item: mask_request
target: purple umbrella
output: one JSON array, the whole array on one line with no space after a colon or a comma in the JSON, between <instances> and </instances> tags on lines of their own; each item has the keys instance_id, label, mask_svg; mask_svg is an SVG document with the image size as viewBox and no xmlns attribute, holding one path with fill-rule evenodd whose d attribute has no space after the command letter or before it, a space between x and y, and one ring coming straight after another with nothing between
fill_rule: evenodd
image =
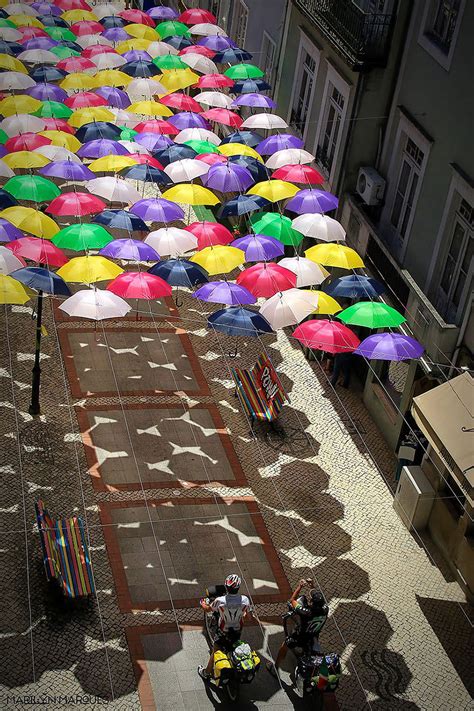
<instances>
[{"instance_id":1,"label":"purple umbrella","mask_svg":"<svg viewBox=\"0 0 474 711\"><path fill-rule=\"evenodd\" d=\"M58 41L54 40L49 37L39 36L41 37L35 37L29 40L23 44L25 50L39 49L48 50L52 47L59 45Z\"/></svg>"},{"instance_id":2,"label":"purple umbrella","mask_svg":"<svg viewBox=\"0 0 474 711\"><path fill-rule=\"evenodd\" d=\"M270 155L281 150L293 148L303 148L304 144L304 141L296 136L289 134L276 134L265 139L255 148L260 155Z\"/></svg>"},{"instance_id":3,"label":"purple umbrella","mask_svg":"<svg viewBox=\"0 0 474 711\"><path fill-rule=\"evenodd\" d=\"M111 242L100 250L99 254L116 259L139 261L159 261L160 258L157 252L149 245L139 240L129 239L119 239Z\"/></svg>"},{"instance_id":4,"label":"purple umbrella","mask_svg":"<svg viewBox=\"0 0 474 711\"><path fill-rule=\"evenodd\" d=\"M172 124L181 131L182 130L190 128L201 128L210 130L210 123L207 121L198 114L193 112L181 112L167 118L167 121Z\"/></svg>"},{"instance_id":5,"label":"purple umbrella","mask_svg":"<svg viewBox=\"0 0 474 711\"><path fill-rule=\"evenodd\" d=\"M89 141L83 144L76 154L81 158L90 158L94 159L110 155L129 155L129 151L122 145L116 141L109 139L94 139L96 140Z\"/></svg>"},{"instance_id":6,"label":"purple umbrella","mask_svg":"<svg viewBox=\"0 0 474 711\"><path fill-rule=\"evenodd\" d=\"M0 145L0 158L3 158L6 154L7 156L8 152L4 145Z\"/></svg>"},{"instance_id":7,"label":"purple umbrella","mask_svg":"<svg viewBox=\"0 0 474 711\"><path fill-rule=\"evenodd\" d=\"M126 109L131 103L128 94L124 91L115 87L107 86L103 86L95 90L95 93L101 96L107 101L110 106L116 107L122 109Z\"/></svg>"},{"instance_id":8,"label":"purple umbrella","mask_svg":"<svg viewBox=\"0 0 474 711\"><path fill-rule=\"evenodd\" d=\"M82 181L94 179L97 176L91 170L81 163L77 163L69 160L51 162L37 171L42 175L50 177L62 178L69 181Z\"/></svg>"},{"instance_id":9,"label":"purple umbrella","mask_svg":"<svg viewBox=\"0 0 474 711\"><path fill-rule=\"evenodd\" d=\"M151 62L152 58L146 51L142 50L132 50L126 52L122 55L127 62L143 60L145 62Z\"/></svg>"},{"instance_id":10,"label":"purple umbrella","mask_svg":"<svg viewBox=\"0 0 474 711\"><path fill-rule=\"evenodd\" d=\"M180 206L173 202L162 198L150 198L137 201L129 210L147 222L162 222L166 223L183 219L185 213Z\"/></svg>"},{"instance_id":11,"label":"purple umbrella","mask_svg":"<svg viewBox=\"0 0 474 711\"><path fill-rule=\"evenodd\" d=\"M255 182L250 172L246 168L236 164L229 163L223 164L219 163L211 166L207 174L202 177L202 181L205 186L213 190L217 190L221 192L244 192Z\"/></svg>"},{"instance_id":12,"label":"purple umbrella","mask_svg":"<svg viewBox=\"0 0 474 711\"><path fill-rule=\"evenodd\" d=\"M161 6L157 6L149 9L146 12L149 16L156 20L172 20L177 18L178 14L173 8Z\"/></svg>"},{"instance_id":13,"label":"purple umbrella","mask_svg":"<svg viewBox=\"0 0 474 711\"><path fill-rule=\"evenodd\" d=\"M256 302L256 297L246 288L232 282L222 281L213 281L205 284L192 294L192 296L206 302L224 304L234 306L252 304Z\"/></svg>"},{"instance_id":14,"label":"purple umbrella","mask_svg":"<svg viewBox=\"0 0 474 711\"><path fill-rule=\"evenodd\" d=\"M138 133L134 138L134 141L148 149L149 151L153 151L163 149L173 144L172 139L165 135L150 132Z\"/></svg>"},{"instance_id":15,"label":"purple umbrella","mask_svg":"<svg viewBox=\"0 0 474 711\"><path fill-rule=\"evenodd\" d=\"M220 52L230 48L237 48L237 45L227 36L212 35L210 36L206 36L199 40L196 44L202 46L206 47L211 50L216 52Z\"/></svg>"},{"instance_id":16,"label":"purple umbrella","mask_svg":"<svg viewBox=\"0 0 474 711\"><path fill-rule=\"evenodd\" d=\"M251 262L268 261L284 254L284 245L278 240L272 237L260 234L249 234L233 241L230 246L238 248L245 252L245 262Z\"/></svg>"},{"instance_id":17,"label":"purple umbrella","mask_svg":"<svg viewBox=\"0 0 474 711\"><path fill-rule=\"evenodd\" d=\"M317 213L321 214L336 209L338 205L338 198L328 192L316 189L307 189L299 191L286 205L285 209L298 214L313 213Z\"/></svg>"},{"instance_id":18,"label":"purple umbrella","mask_svg":"<svg viewBox=\"0 0 474 711\"><path fill-rule=\"evenodd\" d=\"M123 28L119 27L114 27L105 30L101 34L102 36L111 41L117 43L123 41L129 40L130 36Z\"/></svg>"},{"instance_id":19,"label":"purple umbrella","mask_svg":"<svg viewBox=\"0 0 474 711\"><path fill-rule=\"evenodd\" d=\"M49 100L63 102L68 96L67 92L58 86L46 83L39 83L24 92L36 99L43 101Z\"/></svg>"},{"instance_id":20,"label":"purple umbrella","mask_svg":"<svg viewBox=\"0 0 474 711\"><path fill-rule=\"evenodd\" d=\"M39 15L51 15L58 16L62 14L63 10L56 6L47 2L35 2L30 5L37 11Z\"/></svg>"},{"instance_id":21,"label":"purple umbrella","mask_svg":"<svg viewBox=\"0 0 474 711\"><path fill-rule=\"evenodd\" d=\"M0 217L0 242L9 242L24 237L24 234L16 227L5 219Z\"/></svg>"},{"instance_id":22,"label":"purple umbrella","mask_svg":"<svg viewBox=\"0 0 474 711\"><path fill-rule=\"evenodd\" d=\"M249 93L247 94L242 94L232 101L231 108L243 106L265 108L273 109L277 106L276 102L266 95L254 93Z\"/></svg>"},{"instance_id":23,"label":"purple umbrella","mask_svg":"<svg viewBox=\"0 0 474 711\"><path fill-rule=\"evenodd\" d=\"M400 361L414 358L418 358L423 354L424 350L423 346L414 339L408 336L398 333L391 333L387 332L383 333L374 334L364 339L355 350L354 353L369 359L395 361Z\"/></svg>"}]
</instances>

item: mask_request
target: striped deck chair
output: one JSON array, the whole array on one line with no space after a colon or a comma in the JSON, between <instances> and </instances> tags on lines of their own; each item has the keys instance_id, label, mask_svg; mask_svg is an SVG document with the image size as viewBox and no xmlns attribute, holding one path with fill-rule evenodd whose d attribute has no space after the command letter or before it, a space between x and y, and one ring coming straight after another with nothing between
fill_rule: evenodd
<instances>
[{"instance_id":1,"label":"striped deck chair","mask_svg":"<svg viewBox=\"0 0 474 711\"><path fill-rule=\"evenodd\" d=\"M251 369L232 369L232 373L236 386L236 393L246 414L250 418L252 423L257 420L272 422L276 420L287 398L270 358L265 354L261 354L256 363Z\"/></svg>"},{"instance_id":2,"label":"striped deck chair","mask_svg":"<svg viewBox=\"0 0 474 711\"><path fill-rule=\"evenodd\" d=\"M48 581L56 579L65 596L72 598L88 596L94 592L94 585L88 549L83 524L80 517L74 516L54 521L40 499L35 505L37 521L39 530L45 569Z\"/></svg>"}]
</instances>

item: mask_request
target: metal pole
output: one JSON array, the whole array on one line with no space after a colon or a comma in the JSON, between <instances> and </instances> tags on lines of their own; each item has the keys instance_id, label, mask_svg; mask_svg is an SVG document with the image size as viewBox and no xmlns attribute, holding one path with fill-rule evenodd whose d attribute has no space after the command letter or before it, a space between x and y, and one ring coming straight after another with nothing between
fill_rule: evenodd
<instances>
[{"instance_id":1,"label":"metal pole","mask_svg":"<svg viewBox=\"0 0 474 711\"><path fill-rule=\"evenodd\" d=\"M37 314L36 323L35 356L34 365L32 371L32 395L29 410L30 415L35 416L40 414L40 404L39 400L40 390L40 378L41 374L40 361L42 317L43 295L43 291L38 291L36 314Z\"/></svg>"}]
</instances>

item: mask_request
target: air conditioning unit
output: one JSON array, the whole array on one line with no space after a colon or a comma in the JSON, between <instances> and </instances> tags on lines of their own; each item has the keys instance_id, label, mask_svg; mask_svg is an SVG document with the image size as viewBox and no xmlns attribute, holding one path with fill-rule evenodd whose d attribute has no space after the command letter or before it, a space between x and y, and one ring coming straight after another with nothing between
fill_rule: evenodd
<instances>
[{"instance_id":1,"label":"air conditioning unit","mask_svg":"<svg viewBox=\"0 0 474 711\"><path fill-rule=\"evenodd\" d=\"M393 502L393 507L401 519L405 526L409 529L422 530L427 525L434 499L435 493L429 481L419 466L403 466Z\"/></svg>"},{"instance_id":2,"label":"air conditioning unit","mask_svg":"<svg viewBox=\"0 0 474 711\"><path fill-rule=\"evenodd\" d=\"M367 205L379 205L383 197L385 186L385 181L375 169L370 167L361 167L359 170L356 189L358 194Z\"/></svg>"}]
</instances>

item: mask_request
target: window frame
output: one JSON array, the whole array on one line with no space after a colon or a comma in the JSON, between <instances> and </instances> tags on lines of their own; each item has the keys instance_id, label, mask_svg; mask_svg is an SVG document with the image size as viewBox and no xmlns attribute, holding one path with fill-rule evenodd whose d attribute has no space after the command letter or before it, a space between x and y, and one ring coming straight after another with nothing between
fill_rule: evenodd
<instances>
[{"instance_id":1,"label":"window frame","mask_svg":"<svg viewBox=\"0 0 474 711\"><path fill-rule=\"evenodd\" d=\"M442 314L449 323L457 323L461 318L467 298L469 286L472 279L473 267L473 259L468 266L464 284L461 291L457 306L453 300L460 285L460 278L466 255L474 242L474 225L471 217L471 223L460 212L461 202L468 202L457 195L458 207L454 213L451 223L445 256L441 270L438 291L438 308L442 309ZM445 273L458 227L462 230L459 250L456 258L452 260L454 263L448 290L444 289L442 284ZM474 215L474 205L469 206Z\"/></svg>"},{"instance_id":2,"label":"window frame","mask_svg":"<svg viewBox=\"0 0 474 711\"><path fill-rule=\"evenodd\" d=\"M436 10L444 0L426 0L420 25L420 30L418 38L418 42L428 54L430 54L435 60L445 71L449 71L452 61L463 16L466 0L460 0L459 10L448 53L443 51L441 47L431 35L430 30L433 24L433 19L436 15Z\"/></svg>"},{"instance_id":3,"label":"window frame","mask_svg":"<svg viewBox=\"0 0 474 711\"><path fill-rule=\"evenodd\" d=\"M243 49L245 48L245 45L247 34L249 15L249 9L244 0L237 0L234 9L232 19L232 28L231 33L237 46ZM237 26L240 22L240 16L243 9L245 16L245 29L244 36L242 41L236 36Z\"/></svg>"},{"instance_id":4,"label":"window frame","mask_svg":"<svg viewBox=\"0 0 474 711\"><path fill-rule=\"evenodd\" d=\"M265 81L273 87L273 79L275 67L276 43L270 35L264 30L262 36L261 49L262 64L261 68L265 73ZM265 45L266 43L272 47L271 65L270 74L267 74L268 69L263 65L266 58Z\"/></svg>"},{"instance_id":5,"label":"window frame","mask_svg":"<svg viewBox=\"0 0 474 711\"><path fill-rule=\"evenodd\" d=\"M297 57L293 79L293 85L286 122L291 126L291 115L293 111L295 100L299 93L301 88L301 84L303 76L303 53L306 52L315 61L315 68L313 73L312 82L308 105L308 109L304 129L301 133L303 140L306 140L309 124L309 120L312 110L315 88L319 71L320 59L320 51L316 45L300 30L300 39Z\"/></svg>"}]
</instances>

